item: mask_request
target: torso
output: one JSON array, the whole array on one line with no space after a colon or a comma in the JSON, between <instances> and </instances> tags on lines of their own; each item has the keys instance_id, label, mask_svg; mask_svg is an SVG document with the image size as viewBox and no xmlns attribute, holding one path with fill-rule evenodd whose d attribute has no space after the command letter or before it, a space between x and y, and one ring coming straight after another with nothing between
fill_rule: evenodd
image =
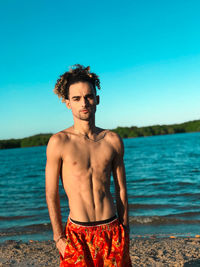
<instances>
[{"instance_id":1,"label":"torso","mask_svg":"<svg viewBox=\"0 0 200 267\"><path fill-rule=\"evenodd\" d=\"M67 129L57 134L62 135L62 150L61 154L62 160L62 164L61 175L64 189L68 197L70 212L70 217L75 220L84 222L104 220L112 217L116 212L114 202L110 190L110 179L112 168L112 163L115 155L115 151L110 140L111 136L111 132L103 130L99 133L95 141L94 141L82 135L74 134Z\"/></svg>"}]
</instances>

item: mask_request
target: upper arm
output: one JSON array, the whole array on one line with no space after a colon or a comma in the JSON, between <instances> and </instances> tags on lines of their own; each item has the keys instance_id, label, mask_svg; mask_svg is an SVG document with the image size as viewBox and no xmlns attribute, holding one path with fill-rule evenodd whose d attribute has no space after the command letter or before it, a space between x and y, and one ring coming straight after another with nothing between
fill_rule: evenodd
<instances>
[{"instance_id":1,"label":"upper arm","mask_svg":"<svg viewBox=\"0 0 200 267\"><path fill-rule=\"evenodd\" d=\"M121 137L116 134L113 137L114 156L112 164L112 171L116 189L120 189L121 190L126 189L126 180L124 162L124 158L123 160L124 154L124 146Z\"/></svg>"},{"instance_id":2,"label":"upper arm","mask_svg":"<svg viewBox=\"0 0 200 267\"><path fill-rule=\"evenodd\" d=\"M45 177L46 177L45 181L46 187L46 195L50 195L51 196L55 195L58 191L59 182L59 178L61 163L62 159L61 154L61 137L58 135L53 135L50 139L47 146L46 153L47 160L46 161Z\"/></svg>"}]
</instances>

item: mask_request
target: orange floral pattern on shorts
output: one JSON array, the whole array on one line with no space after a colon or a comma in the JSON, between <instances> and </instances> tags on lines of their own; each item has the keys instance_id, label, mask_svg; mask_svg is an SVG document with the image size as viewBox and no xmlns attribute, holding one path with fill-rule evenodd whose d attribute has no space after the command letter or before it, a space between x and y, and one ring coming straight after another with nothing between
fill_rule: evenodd
<instances>
[{"instance_id":1,"label":"orange floral pattern on shorts","mask_svg":"<svg viewBox=\"0 0 200 267\"><path fill-rule=\"evenodd\" d=\"M78 225L73 223L68 219L65 230L66 237L67 239L64 257L60 254L60 267L78 266L83 267L115 267L113 266L122 267L127 267L132 266L129 254L129 237L125 232L123 226L120 224L118 219L116 219L110 223L97 226L84 226Z\"/></svg>"}]
</instances>

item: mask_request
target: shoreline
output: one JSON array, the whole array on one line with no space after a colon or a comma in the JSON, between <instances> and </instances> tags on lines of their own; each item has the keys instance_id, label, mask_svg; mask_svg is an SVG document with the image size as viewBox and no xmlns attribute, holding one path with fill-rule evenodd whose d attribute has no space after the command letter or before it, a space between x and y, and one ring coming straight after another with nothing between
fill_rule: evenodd
<instances>
[{"instance_id":1,"label":"shoreline","mask_svg":"<svg viewBox=\"0 0 200 267\"><path fill-rule=\"evenodd\" d=\"M130 254L133 266L156 266L181 266L185 267L190 266L200 266L200 256L199 252L200 242L200 236L195 237L159 238L150 237L152 238L133 238L130 242ZM21 266L19 267L28 266L50 266L54 267L59 266L59 254L56 248L54 241L35 241L31 240L25 243L21 241L8 240L0 244L0 266L4 267Z\"/></svg>"},{"instance_id":2,"label":"shoreline","mask_svg":"<svg viewBox=\"0 0 200 267\"><path fill-rule=\"evenodd\" d=\"M107 129L115 132L121 136L121 138L127 139L131 138L146 137L164 135L182 134L187 133L199 133L200 120L192 120L194 121L189 121L182 123L165 125L167 124L144 126L140 127L134 126L124 127L126 126L120 126L116 128L112 129ZM49 139L54 133L42 133L36 134L31 136L20 138L0 139L0 149L23 148L29 147L46 146Z\"/></svg>"}]
</instances>

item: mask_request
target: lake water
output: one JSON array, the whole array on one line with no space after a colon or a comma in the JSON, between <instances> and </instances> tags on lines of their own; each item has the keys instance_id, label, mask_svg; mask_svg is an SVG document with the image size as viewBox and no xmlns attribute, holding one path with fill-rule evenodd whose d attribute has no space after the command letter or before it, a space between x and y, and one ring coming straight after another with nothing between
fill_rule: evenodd
<instances>
[{"instance_id":1,"label":"lake water","mask_svg":"<svg viewBox=\"0 0 200 267\"><path fill-rule=\"evenodd\" d=\"M125 162L129 203L129 210L131 230L131 237L149 237L153 235L160 237L172 235L181 236L193 236L200 233L200 133L187 133L185 134L180 134L145 137L130 139L124 139L125 151ZM0 241L2 242L9 239L26 241L31 240L47 240L52 239L52 232L45 197L45 176L46 146L22 148L0 150ZM67 219L69 211L66 197L60 182L60 188L63 224ZM112 182L111 187L111 191L114 195L114 187Z\"/></svg>"}]
</instances>

